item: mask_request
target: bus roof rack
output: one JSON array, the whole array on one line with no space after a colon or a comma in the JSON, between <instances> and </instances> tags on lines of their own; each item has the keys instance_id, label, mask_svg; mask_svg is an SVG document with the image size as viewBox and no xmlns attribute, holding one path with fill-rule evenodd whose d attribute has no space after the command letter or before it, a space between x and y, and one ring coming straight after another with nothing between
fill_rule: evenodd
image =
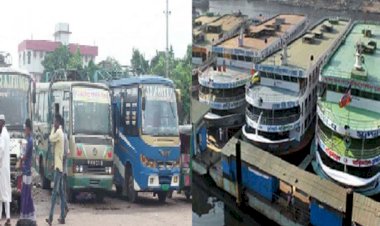
<instances>
[{"instance_id":1,"label":"bus roof rack","mask_svg":"<svg viewBox=\"0 0 380 226\"><path fill-rule=\"evenodd\" d=\"M2 51L0 51L0 67L8 67L12 65L12 59L10 53Z\"/></svg>"},{"instance_id":2,"label":"bus roof rack","mask_svg":"<svg viewBox=\"0 0 380 226\"><path fill-rule=\"evenodd\" d=\"M49 72L45 73L45 82L48 82L53 83L59 81L88 81L88 80L87 76L83 76L78 70L67 69L69 70L61 69L59 69L52 72Z\"/></svg>"}]
</instances>

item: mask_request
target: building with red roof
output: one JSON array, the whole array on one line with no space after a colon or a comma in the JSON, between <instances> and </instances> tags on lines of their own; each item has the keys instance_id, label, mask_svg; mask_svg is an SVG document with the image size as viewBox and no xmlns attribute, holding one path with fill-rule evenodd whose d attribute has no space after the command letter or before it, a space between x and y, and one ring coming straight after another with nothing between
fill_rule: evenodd
<instances>
[{"instance_id":1,"label":"building with red roof","mask_svg":"<svg viewBox=\"0 0 380 226\"><path fill-rule=\"evenodd\" d=\"M64 23L60 23L56 25L54 36L55 41L49 40L23 40L18 46L18 53L19 67L26 70L33 75L38 82L42 77L44 69L41 63L48 52L52 52L61 45L67 45L71 53L75 53L78 49L82 57L83 63L86 66L91 60L95 61L95 59L98 55L98 47L96 46L70 43L69 38L71 33L69 29L69 25Z\"/></svg>"}]
</instances>

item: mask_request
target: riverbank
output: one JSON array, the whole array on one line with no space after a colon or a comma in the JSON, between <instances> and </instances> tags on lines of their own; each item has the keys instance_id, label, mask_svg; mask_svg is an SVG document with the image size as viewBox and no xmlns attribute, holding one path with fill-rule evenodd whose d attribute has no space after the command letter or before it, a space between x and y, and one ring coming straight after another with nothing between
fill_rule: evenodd
<instances>
[{"instance_id":1,"label":"riverbank","mask_svg":"<svg viewBox=\"0 0 380 226\"><path fill-rule=\"evenodd\" d=\"M310 0L266 0L269 2L275 2L282 5L286 5L296 7L312 7L316 9L324 9L340 11L342 10L357 11L368 13L380 13L380 1L372 1L366 0L362 1L342 0L338 0L333 3L335 4L331 4L331 1L327 0L316 0L318 1Z\"/></svg>"}]
</instances>

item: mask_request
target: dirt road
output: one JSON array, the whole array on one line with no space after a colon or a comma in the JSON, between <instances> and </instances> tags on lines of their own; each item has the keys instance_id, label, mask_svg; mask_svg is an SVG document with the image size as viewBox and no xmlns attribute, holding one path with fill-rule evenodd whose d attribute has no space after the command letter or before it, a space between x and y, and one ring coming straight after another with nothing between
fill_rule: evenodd
<instances>
[{"instance_id":1,"label":"dirt road","mask_svg":"<svg viewBox=\"0 0 380 226\"><path fill-rule=\"evenodd\" d=\"M153 197L151 193L140 193L138 202L132 204L112 192L105 197L102 203L97 202L92 199L88 199L84 198L78 201L74 204L69 204L69 212L66 221L66 225L80 226L115 225L136 225L140 226L144 225L176 225L191 226L191 200L187 201L184 195L174 192L172 199L167 199L166 203L159 203L157 197ZM35 187L33 191L34 202L37 209L37 224L40 226L46 225L45 220L49 213L51 196L50 191ZM53 225L60 225L57 221L60 209L58 204L56 206ZM12 219L12 225L16 225L17 217L14 213ZM0 224L4 224L3 220Z\"/></svg>"}]
</instances>

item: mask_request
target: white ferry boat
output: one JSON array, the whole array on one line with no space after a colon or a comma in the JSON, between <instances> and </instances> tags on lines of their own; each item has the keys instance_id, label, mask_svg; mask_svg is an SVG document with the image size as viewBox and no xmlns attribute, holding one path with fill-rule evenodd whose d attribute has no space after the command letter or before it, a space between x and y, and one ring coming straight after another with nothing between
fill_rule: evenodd
<instances>
[{"instance_id":1,"label":"white ferry boat","mask_svg":"<svg viewBox=\"0 0 380 226\"><path fill-rule=\"evenodd\" d=\"M311 151L315 158L312 164L315 172L322 177L333 181L343 186L352 188L357 192L370 196L380 194L380 73L380 53L376 46L380 41L380 23L366 22L355 22L342 43L337 49L323 68L320 74L320 93L317 108L318 117L315 140L312 144Z\"/></svg>"},{"instance_id":2,"label":"white ferry boat","mask_svg":"<svg viewBox=\"0 0 380 226\"><path fill-rule=\"evenodd\" d=\"M331 52L341 41L351 22L345 19L324 19L314 26L303 35L288 45L284 42L283 49L269 56L264 60L254 66L254 69L258 75L260 81L251 85L246 93L246 99L247 103L246 112L246 125L243 126L242 131L244 139L249 141L261 148L277 155L282 155L292 153L301 150L310 142L314 135L317 94L317 87L319 71L326 58Z\"/></svg>"}]
</instances>

